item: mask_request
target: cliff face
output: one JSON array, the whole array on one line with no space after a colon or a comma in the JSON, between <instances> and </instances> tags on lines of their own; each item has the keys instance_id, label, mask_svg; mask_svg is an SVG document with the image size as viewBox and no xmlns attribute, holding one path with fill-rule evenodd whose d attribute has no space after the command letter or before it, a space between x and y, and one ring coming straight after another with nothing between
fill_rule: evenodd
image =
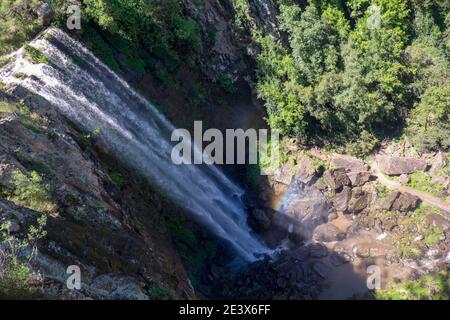
<instances>
[{"instance_id":1,"label":"cliff face","mask_svg":"<svg viewBox=\"0 0 450 320\"><path fill-rule=\"evenodd\" d=\"M178 210L163 200L140 178L122 170L120 166L107 152L107 148L96 143L95 138L79 131L59 115L48 102L20 87L3 88L0 98L3 107L0 114L0 191L8 196L0 198L0 220L12 222L11 233L18 238L25 237L29 225L34 225L37 217L43 214L48 216L46 230L48 234L40 244L39 254L33 261L33 270L40 275L36 280L44 295L52 298L147 299L149 290L157 288L168 298L193 298L194 294L178 254L174 249L165 222L165 216ZM71 265L78 265L81 270L82 289L78 291L66 290L66 268ZM23 188L19 197L14 197L14 188ZM32 172L42 178L31 180ZM23 189L36 191L25 193Z\"/></svg>"},{"instance_id":2,"label":"cliff face","mask_svg":"<svg viewBox=\"0 0 450 320\"><path fill-rule=\"evenodd\" d=\"M252 21L247 25L243 24L241 31L237 26L237 14L235 4L239 1L231 0L208 0L200 2L200 4L196 1L185 0L183 3L186 16L198 22L201 26L204 50L203 52L201 68L204 74L211 79L216 80L220 78L223 74L228 74L234 79L246 75L251 71L252 61L251 57L256 53L257 48L251 43L249 27L253 24L262 30L274 36L278 36L278 31L276 27L276 20L277 10L272 0L255 0L249 1L248 13Z\"/></svg>"}]
</instances>

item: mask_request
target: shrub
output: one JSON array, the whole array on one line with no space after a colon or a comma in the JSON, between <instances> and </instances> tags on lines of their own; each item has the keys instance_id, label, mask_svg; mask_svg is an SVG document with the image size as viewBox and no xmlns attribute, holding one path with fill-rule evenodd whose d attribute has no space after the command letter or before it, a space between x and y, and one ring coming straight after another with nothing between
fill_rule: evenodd
<instances>
[{"instance_id":1,"label":"shrub","mask_svg":"<svg viewBox=\"0 0 450 320\"><path fill-rule=\"evenodd\" d=\"M0 224L0 299L34 299L39 297L37 289L28 283L32 274L30 264L37 253L37 243L46 236L45 228L47 220L46 216L42 215L37 220L37 225L29 228L26 239L19 239L9 234L11 222L7 221Z\"/></svg>"},{"instance_id":2,"label":"shrub","mask_svg":"<svg viewBox=\"0 0 450 320\"><path fill-rule=\"evenodd\" d=\"M122 174L117 172L113 172L111 175L111 179L121 188L125 188L126 187L128 183L126 179Z\"/></svg>"},{"instance_id":3,"label":"shrub","mask_svg":"<svg viewBox=\"0 0 450 320\"><path fill-rule=\"evenodd\" d=\"M43 184L41 176L36 171L32 171L28 174L25 174L18 170L15 170L12 174L11 181L14 186L14 190L10 191L9 200L13 202L17 205L23 206L39 212L50 212L54 210L55 206L51 201L51 195L49 187Z\"/></svg>"},{"instance_id":4,"label":"shrub","mask_svg":"<svg viewBox=\"0 0 450 320\"><path fill-rule=\"evenodd\" d=\"M170 290L165 287L155 285L151 285L148 291L148 295L151 301L152 300L169 300L174 298L173 294Z\"/></svg>"}]
</instances>

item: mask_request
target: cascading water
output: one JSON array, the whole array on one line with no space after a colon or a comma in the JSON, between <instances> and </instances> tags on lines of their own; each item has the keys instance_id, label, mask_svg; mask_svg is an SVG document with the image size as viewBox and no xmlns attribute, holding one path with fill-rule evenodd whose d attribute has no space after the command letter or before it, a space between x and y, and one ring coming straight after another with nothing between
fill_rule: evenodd
<instances>
[{"instance_id":1,"label":"cascading water","mask_svg":"<svg viewBox=\"0 0 450 320\"><path fill-rule=\"evenodd\" d=\"M98 131L98 137L107 144L117 157L147 177L149 181L179 205L192 213L193 217L218 236L229 242L241 256L250 261L255 259L255 253L262 253L267 250L257 239L252 236L246 222L246 214L240 199L243 192L215 167L204 165L174 165L171 160L172 143L170 137L174 127L148 102L100 61L88 50L60 30L52 28L29 44L40 50L50 59L50 64L33 64L23 57L23 49L16 54L15 61L5 66L0 72L1 80L7 84L18 84L43 97L54 105L67 118L89 132ZM15 77L19 73L27 75L26 77Z\"/></svg>"}]
</instances>

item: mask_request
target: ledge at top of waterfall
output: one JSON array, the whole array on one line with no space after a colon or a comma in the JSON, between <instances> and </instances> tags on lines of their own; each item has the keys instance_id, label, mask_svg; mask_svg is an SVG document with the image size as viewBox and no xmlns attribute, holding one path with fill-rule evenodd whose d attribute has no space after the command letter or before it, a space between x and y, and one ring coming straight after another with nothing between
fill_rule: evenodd
<instances>
[{"instance_id":1,"label":"ledge at top of waterfall","mask_svg":"<svg viewBox=\"0 0 450 320\"><path fill-rule=\"evenodd\" d=\"M149 181L181 207L187 209L198 222L209 229L212 233L229 242L239 254L247 260L255 260L255 253L264 253L267 249L256 239L252 236L246 222L246 213L240 199L243 191L213 166L183 165L174 165L171 160L172 145L170 136L174 128L155 107L138 94L124 81L99 60L86 48L59 29L50 28L28 44L41 52L49 63L33 63L24 57L26 51L22 48L12 57L12 61L0 69L0 80L8 85L21 85L33 93L41 96L51 103L61 114L88 132L98 132L98 136L110 149L117 158L147 177Z\"/></svg>"}]
</instances>

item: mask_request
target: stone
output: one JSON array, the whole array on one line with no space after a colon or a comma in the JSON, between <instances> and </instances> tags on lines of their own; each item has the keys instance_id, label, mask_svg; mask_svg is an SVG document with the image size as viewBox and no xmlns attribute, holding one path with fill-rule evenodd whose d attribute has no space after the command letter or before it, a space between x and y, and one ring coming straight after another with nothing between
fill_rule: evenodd
<instances>
[{"instance_id":1,"label":"stone","mask_svg":"<svg viewBox=\"0 0 450 320\"><path fill-rule=\"evenodd\" d=\"M370 248L369 246L361 245L356 245L353 247L353 251L356 257L361 258L366 258L370 257Z\"/></svg>"},{"instance_id":2,"label":"stone","mask_svg":"<svg viewBox=\"0 0 450 320\"><path fill-rule=\"evenodd\" d=\"M260 209L255 209L253 210L252 210L248 218L248 222L250 226L258 232L263 232L269 229L272 223L270 218L267 215L264 210Z\"/></svg>"},{"instance_id":3,"label":"stone","mask_svg":"<svg viewBox=\"0 0 450 320\"><path fill-rule=\"evenodd\" d=\"M444 232L446 232L450 230L450 220L441 215L436 213L430 213L426 215L425 219L427 223L434 226L438 228Z\"/></svg>"},{"instance_id":4,"label":"stone","mask_svg":"<svg viewBox=\"0 0 450 320\"><path fill-rule=\"evenodd\" d=\"M328 250L326 246L322 244L318 243L317 243L309 246L309 256L312 258L322 258L327 256L328 254Z\"/></svg>"},{"instance_id":5,"label":"stone","mask_svg":"<svg viewBox=\"0 0 450 320\"><path fill-rule=\"evenodd\" d=\"M42 22L44 26L49 26L53 18L54 14L52 6L50 2L44 1L40 1L37 5L33 10L36 14L36 15L42 19Z\"/></svg>"},{"instance_id":6,"label":"stone","mask_svg":"<svg viewBox=\"0 0 450 320\"><path fill-rule=\"evenodd\" d=\"M340 241L346 238L346 234L343 232L333 224L328 223L319 226L315 228L313 235L313 239L314 241L323 242L329 242Z\"/></svg>"},{"instance_id":7,"label":"stone","mask_svg":"<svg viewBox=\"0 0 450 320\"><path fill-rule=\"evenodd\" d=\"M277 170L274 173L272 179L277 182L281 183L285 185L290 185L292 181L293 176L293 171L291 165L288 163L286 163Z\"/></svg>"},{"instance_id":8,"label":"stone","mask_svg":"<svg viewBox=\"0 0 450 320\"><path fill-rule=\"evenodd\" d=\"M10 234L14 234L19 232L21 231L21 227L19 223L16 221L11 221L10 224L8 231Z\"/></svg>"},{"instance_id":9,"label":"stone","mask_svg":"<svg viewBox=\"0 0 450 320\"><path fill-rule=\"evenodd\" d=\"M407 174L419 171L425 171L427 167L427 163L424 159L409 158L401 157L381 156L379 155L375 157L378 164L379 169L385 174L390 175L396 175Z\"/></svg>"},{"instance_id":10,"label":"stone","mask_svg":"<svg viewBox=\"0 0 450 320\"><path fill-rule=\"evenodd\" d=\"M369 182L372 176L370 172L366 171L362 171L360 172L351 172L347 173L347 175L349 178L353 187L360 187Z\"/></svg>"},{"instance_id":11,"label":"stone","mask_svg":"<svg viewBox=\"0 0 450 320\"><path fill-rule=\"evenodd\" d=\"M293 232L298 236L306 240L310 240L314 229L319 225L327 222L329 214L331 213L332 206L327 197L323 195L320 191L314 188L303 189L298 190L293 194L291 196L284 211L285 215L293 225Z\"/></svg>"},{"instance_id":12,"label":"stone","mask_svg":"<svg viewBox=\"0 0 450 320\"><path fill-rule=\"evenodd\" d=\"M330 256L330 261L332 265L337 267L350 262L352 261L352 257L347 253L343 251L339 252L332 252Z\"/></svg>"},{"instance_id":13,"label":"stone","mask_svg":"<svg viewBox=\"0 0 450 320\"><path fill-rule=\"evenodd\" d=\"M400 174L399 181L402 185L407 185L409 183L410 179L408 175L404 174L402 174L401 176Z\"/></svg>"},{"instance_id":14,"label":"stone","mask_svg":"<svg viewBox=\"0 0 450 320\"><path fill-rule=\"evenodd\" d=\"M353 188L352 196L349 202L348 206L347 213L356 214L357 214L361 212L365 209L366 209L369 203L369 195L367 192L357 188Z\"/></svg>"},{"instance_id":15,"label":"stone","mask_svg":"<svg viewBox=\"0 0 450 320\"><path fill-rule=\"evenodd\" d=\"M404 212L411 211L415 210L418 206L420 203L420 199L416 196L412 195L408 193L401 193L395 200L392 205L391 209Z\"/></svg>"},{"instance_id":16,"label":"stone","mask_svg":"<svg viewBox=\"0 0 450 320\"><path fill-rule=\"evenodd\" d=\"M318 275L322 278L325 279L327 278L331 270L327 265L322 262L318 261L313 264L312 268L316 273Z\"/></svg>"},{"instance_id":17,"label":"stone","mask_svg":"<svg viewBox=\"0 0 450 320\"><path fill-rule=\"evenodd\" d=\"M339 217L336 211L332 211L329 215L328 218L328 222L334 221L335 220Z\"/></svg>"},{"instance_id":18,"label":"stone","mask_svg":"<svg viewBox=\"0 0 450 320\"><path fill-rule=\"evenodd\" d=\"M333 204L336 210L344 212L348 209L348 204L351 198L352 192L351 188L347 186L344 186L341 192L335 194L333 198L332 197Z\"/></svg>"},{"instance_id":19,"label":"stone","mask_svg":"<svg viewBox=\"0 0 450 320\"><path fill-rule=\"evenodd\" d=\"M400 195L401 193L397 191L392 191L394 192L390 192L385 198L381 199L380 200L380 208L386 210L391 210L393 205L395 201Z\"/></svg>"},{"instance_id":20,"label":"stone","mask_svg":"<svg viewBox=\"0 0 450 320\"><path fill-rule=\"evenodd\" d=\"M331 169L326 171L323 175L323 179L324 181L331 189L336 190L340 189L345 186L350 186L351 182L345 172L345 169L341 168L337 169Z\"/></svg>"},{"instance_id":21,"label":"stone","mask_svg":"<svg viewBox=\"0 0 450 320\"><path fill-rule=\"evenodd\" d=\"M362 160L349 155L333 154L331 160L332 164L337 168L343 168L348 172L358 172L367 171L366 165L365 164Z\"/></svg>"},{"instance_id":22,"label":"stone","mask_svg":"<svg viewBox=\"0 0 450 320\"><path fill-rule=\"evenodd\" d=\"M448 161L445 156L440 150L435 157L433 162L431 168L432 171L439 170L443 168L447 165Z\"/></svg>"},{"instance_id":23,"label":"stone","mask_svg":"<svg viewBox=\"0 0 450 320\"><path fill-rule=\"evenodd\" d=\"M316 172L311 162L310 158L306 156L302 156L299 160L297 166L296 178L300 181L306 184L308 184L314 177L316 173Z\"/></svg>"}]
</instances>

